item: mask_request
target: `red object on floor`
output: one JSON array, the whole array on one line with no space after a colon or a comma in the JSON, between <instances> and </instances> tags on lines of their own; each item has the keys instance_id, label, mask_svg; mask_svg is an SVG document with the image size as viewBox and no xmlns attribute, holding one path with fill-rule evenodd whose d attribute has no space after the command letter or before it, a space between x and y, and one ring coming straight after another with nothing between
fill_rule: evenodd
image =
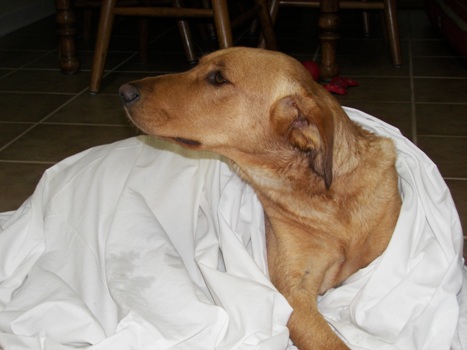
<instances>
[{"instance_id":1,"label":"red object on floor","mask_svg":"<svg viewBox=\"0 0 467 350\"><path fill-rule=\"evenodd\" d=\"M338 76L333 78L330 82L323 85L329 92L334 93L341 95L345 95L347 92L347 88L350 87L354 87L359 85L358 82L352 79Z\"/></svg>"},{"instance_id":2,"label":"red object on floor","mask_svg":"<svg viewBox=\"0 0 467 350\"><path fill-rule=\"evenodd\" d=\"M329 92L344 95L347 93L347 87L354 87L359 85L358 82L352 79L338 76L333 78L330 82L322 84ZM311 60L307 60L302 62L304 66L309 72L314 80L318 82L320 75L319 64Z\"/></svg>"}]
</instances>

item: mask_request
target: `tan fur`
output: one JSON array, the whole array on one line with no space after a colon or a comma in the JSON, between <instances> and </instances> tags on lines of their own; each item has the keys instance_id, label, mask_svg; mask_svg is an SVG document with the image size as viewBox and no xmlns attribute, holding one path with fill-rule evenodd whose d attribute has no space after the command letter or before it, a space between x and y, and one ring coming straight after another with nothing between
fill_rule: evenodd
<instances>
[{"instance_id":1,"label":"tan fur","mask_svg":"<svg viewBox=\"0 0 467 350\"><path fill-rule=\"evenodd\" d=\"M294 310L288 324L292 339L301 350L314 349L349 349L333 332L317 310L317 296L338 285L357 270L366 266L384 251L391 237L401 206L395 167L396 154L391 140L375 136L353 123L333 97L312 79L300 63L283 54L255 49L233 48L216 52L203 58L198 66L188 72L145 79L130 83L139 93L138 99L126 103L127 115L144 131L194 149L205 149L217 152L231 159L243 179L252 185L263 205L266 217L269 271L272 281L289 302Z\"/></svg>"}]
</instances>

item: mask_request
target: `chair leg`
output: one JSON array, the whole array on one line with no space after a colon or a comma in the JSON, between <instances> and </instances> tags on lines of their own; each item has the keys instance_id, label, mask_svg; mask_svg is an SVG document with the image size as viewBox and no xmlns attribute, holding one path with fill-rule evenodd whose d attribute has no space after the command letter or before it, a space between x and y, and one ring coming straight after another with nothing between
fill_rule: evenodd
<instances>
[{"instance_id":1,"label":"chair leg","mask_svg":"<svg viewBox=\"0 0 467 350\"><path fill-rule=\"evenodd\" d=\"M362 13L363 25L364 29L364 33L365 37L369 37L370 35L370 23L369 12L367 11L363 11Z\"/></svg>"},{"instance_id":2,"label":"chair leg","mask_svg":"<svg viewBox=\"0 0 467 350\"><path fill-rule=\"evenodd\" d=\"M76 46L75 42L76 32L76 20L72 6L72 0L55 0L56 10L56 22L58 26L59 42L59 63L62 74L73 74L79 71L80 62L76 54Z\"/></svg>"},{"instance_id":3,"label":"chair leg","mask_svg":"<svg viewBox=\"0 0 467 350\"><path fill-rule=\"evenodd\" d=\"M328 1L321 1L320 6L320 14L318 22L318 25L320 29L320 33L319 37L321 46L322 54L320 68L320 75L323 80L330 80L339 74L339 67L336 58L336 47L339 36L339 24L340 19L338 15L339 5L338 0L330 0Z\"/></svg>"},{"instance_id":4,"label":"chair leg","mask_svg":"<svg viewBox=\"0 0 467 350\"><path fill-rule=\"evenodd\" d=\"M96 41L91 75L90 90L93 94L99 91L102 80L103 73L110 40L114 17L113 10L117 0L103 0L100 15L99 24Z\"/></svg>"},{"instance_id":5,"label":"chair leg","mask_svg":"<svg viewBox=\"0 0 467 350\"><path fill-rule=\"evenodd\" d=\"M188 21L184 20L178 20L177 23L182 41L183 43L184 49L187 59L190 64L192 64L196 63L198 59L196 57L191 36L191 32L190 30Z\"/></svg>"},{"instance_id":6,"label":"chair leg","mask_svg":"<svg viewBox=\"0 0 467 350\"><path fill-rule=\"evenodd\" d=\"M231 47L233 46L233 43L231 27L227 4L226 0L212 0L212 7L214 14L214 20L220 49Z\"/></svg>"},{"instance_id":7,"label":"chair leg","mask_svg":"<svg viewBox=\"0 0 467 350\"><path fill-rule=\"evenodd\" d=\"M266 43L266 47L271 50L277 50L277 44L273 26L272 16L270 15L266 0L256 0L256 3L261 6L261 8L258 14L259 16L259 20L262 31L262 33Z\"/></svg>"},{"instance_id":8,"label":"chair leg","mask_svg":"<svg viewBox=\"0 0 467 350\"><path fill-rule=\"evenodd\" d=\"M280 3L279 5L279 0L270 0L268 1L267 1L269 9L269 14L271 18L272 23L273 27L275 23L278 15L279 9ZM261 48L266 48L266 42L264 37L261 33L258 47Z\"/></svg>"},{"instance_id":9,"label":"chair leg","mask_svg":"<svg viewBox=\"0 0 467 350\"><path fill-rule=\"evenodd\" d=\"M193 64L197 62L197 58L195 54L191 37L191 33L188 21L186 20L178 20L177 23L181 38L183 43L184 49L187 59L190 64ZM182 0L172 0L173 6L179 8L183 7Z\"/></svg>"},{"instance_id":10,"label":"chair leg","mask_svg":"<svg viewBox=\"0 0 467 350\"><path fill-rule=\"evenodd\" d=\"M384 0L385 6L385 13L387 29L392 58L393 65L398 66L402 64L399 36L396 6L395 0Z\"/></svg>"}]
</instances>

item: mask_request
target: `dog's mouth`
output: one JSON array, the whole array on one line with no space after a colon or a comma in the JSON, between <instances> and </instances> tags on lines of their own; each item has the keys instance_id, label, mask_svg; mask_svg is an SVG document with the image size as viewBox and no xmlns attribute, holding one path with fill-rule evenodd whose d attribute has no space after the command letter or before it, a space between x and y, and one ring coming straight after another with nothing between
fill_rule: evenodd
<instances>
[{"instance_id":1,"label":"dog's mouth","mask_svg":"<svg viewBox=\"0 0 467 350\"><path fill-rule=\"evenodd\" d=\"M201 146L201 142L195 140L179 137L174 137L160 136L156 134L157 135L154 135L167 140L171 140L171 141L186 147L192 148L196 148L200 146ZM131 122L138 128L144 132L148 134L152 134L151 132L147 132L144 128L142 128L139 124L132 116L128 109L125 106L126 113Z\"/></svg>"},{"instance_id":2,"label":"dog's mouth","mask_svg":"<svg viewBox=\"0 0 467 350\"><path fill-rule=\"evenodd\" d=\"M184 146L193 148L201 146L201 143L195 140L188 139L179 137L174 137L176 138L172 138L173 141Z\"/></svg>"}]
</instances>

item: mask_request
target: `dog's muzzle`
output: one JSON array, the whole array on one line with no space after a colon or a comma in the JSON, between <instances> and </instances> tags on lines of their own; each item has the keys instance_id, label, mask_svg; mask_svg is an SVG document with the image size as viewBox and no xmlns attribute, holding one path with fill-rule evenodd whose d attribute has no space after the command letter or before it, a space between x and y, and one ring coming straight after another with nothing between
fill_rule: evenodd
<instances>
[{"instance_id":1,"label":"dog's muzzle","mask_svg":"<svg viewBox=\"0 0 467 350\"><path fill-rule=\"evenodd\" d=\"M129 105L133 103L134 103L140 99L141 95L137 87L130 83L122 85L119 89L119 94L121 98L124 105Z\"/></svg>"}]
</instances>

